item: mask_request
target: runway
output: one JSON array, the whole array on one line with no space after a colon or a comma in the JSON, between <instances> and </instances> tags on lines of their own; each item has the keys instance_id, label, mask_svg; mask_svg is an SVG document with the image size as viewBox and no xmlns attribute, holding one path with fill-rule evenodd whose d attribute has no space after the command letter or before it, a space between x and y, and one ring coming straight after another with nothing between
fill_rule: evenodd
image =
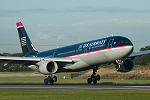
<instances>
[{"instance_id":1,"label":"runway","mask_svg":"<svg viewBox=\"0 0 150 100\"><path fill-rule=\"evenodd\" d=\"M42 83L0 83L0 89L92 89L107 90L150 90L150 84L121 84L105 83L95 84L79 83L56 83L52 85L48 84L50 85L45 85Z\"/></svg>"}]
</instances>

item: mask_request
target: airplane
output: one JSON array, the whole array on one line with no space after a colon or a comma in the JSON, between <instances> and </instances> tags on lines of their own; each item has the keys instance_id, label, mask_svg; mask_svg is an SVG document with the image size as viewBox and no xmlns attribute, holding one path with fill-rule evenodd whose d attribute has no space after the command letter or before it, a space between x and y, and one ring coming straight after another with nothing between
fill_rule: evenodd
<instances>
[{"instance_id":1,"label":"airplane","mask_svg":"<svg viewBox=\"0 0 150 100\"><path fill-rule=\"evenodd\" d=\"M113 63L117 65L116 66L117 72L128 72L134 69L134 64L133 59L136 55L137 56L150 53L150 50L133 53L134 48L133 44L128 38L121 36L112 36L100 39L90 41L76 44L59 48L54 49L41 52L37 51L32 44L30 39L22 23L23 22L18 22L16 23L19 36L22 49L22 51L24 55L23 57L18 57L0 56L0 62L2 59L5 63L5 65L6 65L10 63L17 63L22 65L26 65L27 67L32 69L45 75L49 75L44 80L44 84L46 85L50 83L51 84L55 84L53 83L58 81L56 76L52 77L52 74L64 72L77 72L86 70L93 69L93 72L91 76L87 79L87 83L90 84L93 82L95 85L100 79L100 75L96 73L100 65L103 64Z\"/></svg>"}]
</instances>

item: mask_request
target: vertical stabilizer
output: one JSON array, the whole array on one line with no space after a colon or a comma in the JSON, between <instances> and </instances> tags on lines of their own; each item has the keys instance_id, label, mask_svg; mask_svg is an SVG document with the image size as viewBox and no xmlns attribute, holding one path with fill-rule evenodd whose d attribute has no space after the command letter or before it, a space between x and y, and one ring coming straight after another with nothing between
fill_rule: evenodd
<instances>
[{"instance_id":1,"label":"vertical stabilizer","mask_svg":"<svg viewBox=\"0 0 150 100\"><path fill-rule=\"evenodd\" d=\"M28 54L33 55L37 54L38 52L33 46L28 36L22 23L23 22L20 22L16 23L19 35L21 45L23 54L26 55Z\"/></svg>"}]
</instances>

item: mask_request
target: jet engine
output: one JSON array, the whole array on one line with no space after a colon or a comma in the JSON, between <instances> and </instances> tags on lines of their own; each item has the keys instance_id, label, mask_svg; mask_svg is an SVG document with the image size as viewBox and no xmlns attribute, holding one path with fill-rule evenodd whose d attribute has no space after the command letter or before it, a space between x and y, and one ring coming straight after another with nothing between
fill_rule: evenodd
<instances>
[{"instance_id":1,"label":"jet engine","mask_svg":"<svg viewBox=\"0 0 150 100\"><path fill-rule=\"evenodd\" d=\"M132 59L128 58L127 58L122 61L118 61L116 65L116 68L118 72L128 72L132 70L133 70L134 67L134 63Z\"/></svg>"},{"instance_id":2,"label":"jet engine","mask_svg":"<svg viewBox=\"0 0 150 100\"><path fill-rule=\"evenodd\" d=\"M58 66L56 62L52 61L43 61L39 67L39 71L43 74L52 74L56 72L58 68Z\"/></svg>"}]
</instances>

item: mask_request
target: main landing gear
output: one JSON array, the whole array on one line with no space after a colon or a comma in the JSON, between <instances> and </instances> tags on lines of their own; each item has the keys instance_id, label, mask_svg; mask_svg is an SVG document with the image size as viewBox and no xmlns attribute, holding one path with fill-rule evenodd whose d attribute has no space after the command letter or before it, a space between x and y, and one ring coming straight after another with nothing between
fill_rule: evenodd
<instances>
[{"instance_id":1,"label":"main landing gear","mask_svg":"<svg viewBox=\"0 0 150 100\"><path fill-rule=\"evenodd\" d=\"M44 79L44 84L47 85L48 83L53 84L55 82L57 82L57 77L55 75L54 77L48 76L48 77Z\"/></svg>"},{"instance_id":2,"label":"main landing gear","mask_svg":"<svg viewBox=\"0 0 150 100\"><path fill-rule=\"evenodd\" d=\"M97 65L96 67L93 68L93 73L90 78L87 79L88 84L91 84L93 82L95 84L97 84L97 81L101 80L100 79L100 75L98 74L97 76L96 73L98 69Z\"/></svg>"}]
</instances>

